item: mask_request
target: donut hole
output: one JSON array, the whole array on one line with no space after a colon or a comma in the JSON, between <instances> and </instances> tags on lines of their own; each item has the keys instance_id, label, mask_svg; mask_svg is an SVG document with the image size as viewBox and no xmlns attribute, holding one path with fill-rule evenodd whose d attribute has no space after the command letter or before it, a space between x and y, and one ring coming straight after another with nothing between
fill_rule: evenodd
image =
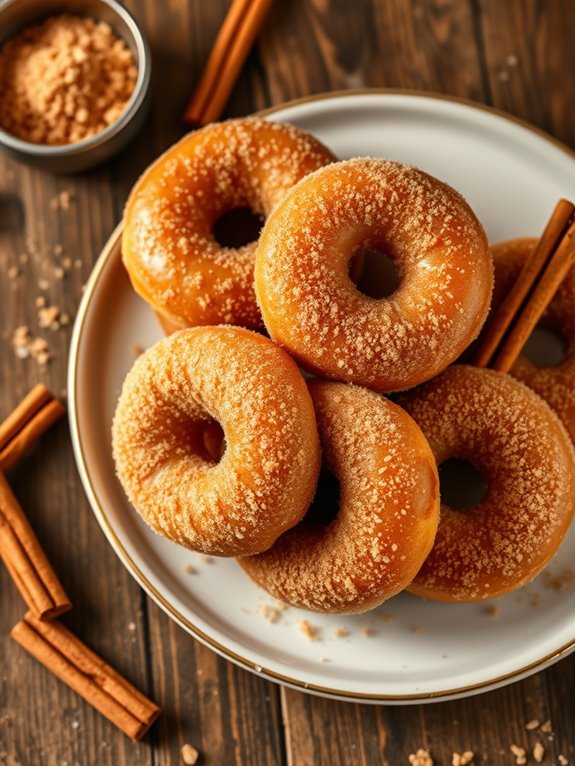
<instances>
[{"instance_id":1,"label":"donut hole","mask_svg":"<svg viewBox=\"0 0 575 766\"><path fill-rule=\"evenodd\" d=\"M226 448L225 435L223 430L219 423L214 420L210 420L201 424L200 447L202 453L202 457L208 461L216 464L221 460Z\"/></svg>"},{"instance_id":2,"label":"donut hole","mask_svg":"<svg viewBox=\"0 0 575 766\"><path fill-rule=\"evenodd\" d=\"M322 466L319 476L316 491L312 502L305 516L305 522L315 526L326 526L336 518L339 510L340 500L340 487L337 478L326 467Z\"/></svg>"},{"instance_id":3,"label":"donut hole","mask_svg":"<svg viewBox=\"0 0 575 766\"><path fill-rule=\"evenodd\" d=\"M238 207L225 211L216 221L213 228L213 235L217 243L223 247L232 248L239 248L257 241L265 221L263 217L249 207Z\"/></svg>"},{"instance_id":4,"label":"donut hole","mask_svg":"<svg viewBox=\"0 0 575 766\"><path fill-rule=\"evenodd\" d=\"M565 338L558 332L552 328L541 326L536 326L531 334L524 347L522 352L537 368L554 367L559 366L566 359L567 345Z\"/></svg>"},{"instance_id":5,"label":"donut hole","mask_svg":"<svg viewBox=\"0 0 575 766\"><path fill-rule=\"evenodd\" d=\"M485 496L488 486L485 475L467 459L457 457L453 457L446 460L439 465L440 493L441 503L457 510L469 509L481 502Z\"/></svg>"},{"instance_id":6,"label":"donut hole","mask_svg":"<svg viewBox=\"0 0 575 766\"><path fill-rule=\"evenodd\" d=\"M350 277L360 292L368 297L376 299L387 298L397 291L401 281L400 274L393 258L384 250L369 246L363 246L354 253L350 263ZM358 278L354 278L353 264L362 263L363 267Z\"/></svg>"}]
</instances>

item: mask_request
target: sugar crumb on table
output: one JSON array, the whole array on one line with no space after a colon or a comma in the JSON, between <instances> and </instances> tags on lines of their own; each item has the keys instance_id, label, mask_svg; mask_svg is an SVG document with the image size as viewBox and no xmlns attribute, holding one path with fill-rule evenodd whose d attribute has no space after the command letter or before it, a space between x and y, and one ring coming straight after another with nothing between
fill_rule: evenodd
<instances>
[{"instance_id":1,"label":"sugar crumb on table","mask_svg":"<svg viewBox=\"0 0 575 766\"><path fill-rule=\"evenodd\" d=\"M471 751L465 751L461 753L457 752L453 752L452 757L452 766L469 766L473 764L474 758L474 753Z\"/></svg>"},{"instance_id":2,"label":"sugar crumb on table","mask_svg":"<svg viewBox=\"0 0 575 766\"><path fill-rule=\"evenodd\" d=\"M190 744L184 744L180 751L183 763L187 766L194 766L197 762L199 758L200 754L196 748Z\"/></svg>"},{"instance_id":3,"label":"sugar crumb on table","mask_svg":"<svg viewBox=\"0 0 575 766\"><path fill-rule=\"evenodd\" d=\"M515 757L515 763L519 766L524 766L527 762L527 757L525 748L522 747L515 744L510 745L510 749L512 753Z\"/></svg>"},{"instance_id":4,"label":"sugar crumb on table","mask_svg":"<svg viewBox=\"0 0 575 766\"><path fill-rule=\"evenodd\" d=\"M428 750L420 748L416 752L409 755L408 759L411 766L433 766L433 761Z\"/></svg>"}]
</instances>

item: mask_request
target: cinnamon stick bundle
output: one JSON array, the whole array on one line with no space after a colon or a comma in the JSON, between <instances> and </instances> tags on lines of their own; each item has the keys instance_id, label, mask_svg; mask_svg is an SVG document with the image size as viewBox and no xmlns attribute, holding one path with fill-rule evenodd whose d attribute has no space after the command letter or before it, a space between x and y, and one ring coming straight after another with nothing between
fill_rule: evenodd
<instances>
[{"instance_id":1,"label":"cinnamon stick bundle","mask_svg":"<svg viewBox=\"0 0 575 766\"><path fill-rule=\"evenodd\" d=\"M562 198L556 205L540 239L521 271L509 294L489 319L475 354L474 365L480 367L491 367L508 373L539 318L550 301L569 267L572 232L573 227L568 228L575 214L575 205ZM553 277L547 276L553 260Z\"/></svg>"},{"instance_id":2,"label":"cinnamon stick bundle","mask_svg":"<svg viewBox=\"0 0 575 766\"><path fill-rule=\"evenodd\" d=\"M219 118L238 78L242 67L270 9L273 0L232 0L230 8L216 39L197 88L184 114L184 121L194 127L202 126Z\"/></svg>"},{"instance_id":3,"label":"cinnamon stick bundle","mask_svg":"<svg viewBox=\"0 0 575 766\"><path fill-rule=\"evenodd\" d=\"M65 414L65 408L51 393L44 385L38 383L15 409L0 425L0 469L6 470L13 465L32 444L54 423Z\"/></svg>"},{"instance_id":4,"label":"cinnamon stick bundle","mask_svg":"<svg viewBox=\"0 0 575 766\"><path fill-rule=\"evenodd\" d=\"M134 740L141 739L160 714L160 708L140 692L57 621L42 622L29 612L11 631L11 637L54 674Z\"/></svg>"},{"instance_id":5,"label":"cinnamon stick bundle","mask_svg":"<svg viewBox=\"0 0 575 766\"><path fill-rule=\"evenodd\" d=\"M71 602L59 581L25 515L2 472L0 470L0 554L15 583L28 606L38 618L47 620L59 615L71 608Z\"/></svg>"}]
</instances>

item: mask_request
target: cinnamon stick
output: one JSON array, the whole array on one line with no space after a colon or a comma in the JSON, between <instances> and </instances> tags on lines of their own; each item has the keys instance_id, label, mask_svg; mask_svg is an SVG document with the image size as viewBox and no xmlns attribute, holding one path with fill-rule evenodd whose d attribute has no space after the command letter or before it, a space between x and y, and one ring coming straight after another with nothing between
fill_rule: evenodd
<instances>
[{"instance_id":1,"label":"cinnamon stick","mask_svg":"<svg viewBox=\"0 0 575 766\"><path fill-rule=\"evenodd\" d=\"M234 0L214 45L196 91L184 115L184 121L194 126L200 126L219 119L234 86L239 76L241 69L271 7L273 0Z\"/></svg>"},{"instance_id":2,"label":"cinnamon stick","mask_svg":"<svg viewBox=\"0 0 575 766\"><path fill-rule=\"evenodd\" d=\"M575 261L575 222L572 222L546 267L544 272L534 289L525 307L515 322L491 366L496 370L503 372L509 372L534 328L552 299L564 278Z\"/></svg>"},{"instance_id":3,"label":"cinnamon stick","mask_svg":"<svg viewBox=\"0 0 575 766\"><path fill-rule=\"evenodd\" d=\"M11 632L11 637L61 680L69 686L131 738L137 740L141 738L160 714L160 708L146 697L92 651L67 629L56 621L42 622L28 612Z\"/></svg>"},{"instance_id":4,"label":"cinnamon stick","mask_svg":"<svg viewBox=\"0 0 575 766\"><path fill-rule=\"evenodd\" d=\"M570 220L575 212L575 206L569 201L561 199L557 204L541 237L529 258L525 263L518 278L509 294L489 320L478 348L475 353L474 366L485 367L489 366L498 347L527 297L540 277L551 255L555 250L564 235Z\"/></svg>"},{"instance_id":5,"label":"cinnamon stick","mask_svg":"<svg viewBox=\"0 0 575 766\"><path fill-rule=\"evenodd\" d=\"M0 451L0 469L6 470L13 465L34 442L54 423L64 415L66 411L63 405L57 399L52 399L36 412L33 416L8 442Z\"/></svg>"},{"instance_id":6,"label":"cinnamon stick","mask_svg":"<svg viewBox=\"0 0 575 766\"><path fill-rule=\"evenodd\" d=\"M0 425L0 452L5 448L10 441L33 417L38 411L53 399L51 392L42 384L37 384L25 397L17 406L14 410Z\"/></svg>"},{"instance_id":7,"label":"cinnamon stick","mask_svg":"<svg viewBox=\"0 0 575 766\"><path fill-rule=\"evenodd\" d=\"M2 472L0 472L0 554L21 594L28 606L38 618L46 620L61 614L71 608L71 603L42 549L34 532Z\"/></svg>"},{"instance_id":8,"label":"cinnamon stick","mask_svg":"<svg viewBox=\"0 0 575 766\"><path fill-rule=\"evenodd\" d=\"M184 122L196 126L203 124L201 120L202 114L206 109L216 84L221 78L221 70L231 45L232 41L237 34L243 19L250 5L253 0L233 0L216 38L195 92L184 114Z\"/></svg>"}]
</instances>

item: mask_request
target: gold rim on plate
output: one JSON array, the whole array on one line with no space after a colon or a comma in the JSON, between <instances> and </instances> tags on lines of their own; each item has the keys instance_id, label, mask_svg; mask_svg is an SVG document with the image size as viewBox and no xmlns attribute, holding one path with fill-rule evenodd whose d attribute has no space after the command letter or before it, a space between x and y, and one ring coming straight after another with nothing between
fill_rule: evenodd
<instances>
[{"instance_id":1,"label":"gold rim on plate","mask_svg":"<svg viewBox=\"0 0 575 766\"><path fill-rule=\"evenodd\" d=\"M101 275L109 259L117 248L122 229L121 221L106 243L92 271L76 317L70 348L68 375L70 398L69 422L78 470L93 511L110 543L125 566L153 600L169 615L192 635L226 659L269 680L301 690L337 699L360 702L413 702L436 701L494 689L525 677L554 663L575 649L575 638L553 652L525 666L494 678L477 683L443 691L396 695L349 692L304 682L263 667L238 654L209 636L191 622L168 601L164 597L140 570L117 535L97 497L90 474L79 434L77 391L78 352L87 314ZM575 152L550 135L522 120L497 109L461 98L413 90L368 88L324 93L293 100L257 112L261 116L268 116L288 108L322 100L362 95L395 95L447 101L491 114L520 126L541 137L575 159Z\"/></svg>"}]
</instances>

